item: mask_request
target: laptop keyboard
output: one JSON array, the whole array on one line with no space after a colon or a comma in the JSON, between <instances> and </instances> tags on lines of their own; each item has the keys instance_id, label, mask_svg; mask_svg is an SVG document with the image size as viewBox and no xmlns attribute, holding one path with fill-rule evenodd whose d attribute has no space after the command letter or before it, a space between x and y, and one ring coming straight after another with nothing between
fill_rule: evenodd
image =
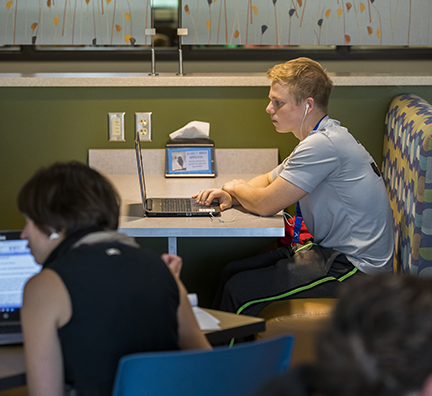
<instances>
[{"instance_id":1,"label":"laptop keyboard","mask_svg":"<svg viewBox=\"0 0 432 396\"><path fill-rule=\"evenodd\" d=\"M21 326L20 324L16 324L14 325L4 325L0 326L0 334L4 334L19 333L21 332Z\"/></svg>"},{"instance_id":2,"label":"laptop keyboard","mask_svg":"<svg viewBox=\"0 0 432 396\"><path fill-rule=\"evenodd\" d=\"M165 212L190 212L191 210L191 200L188 198L164 198L166 199L162 199L162 210Z\"/></svg>"}]
</instances>

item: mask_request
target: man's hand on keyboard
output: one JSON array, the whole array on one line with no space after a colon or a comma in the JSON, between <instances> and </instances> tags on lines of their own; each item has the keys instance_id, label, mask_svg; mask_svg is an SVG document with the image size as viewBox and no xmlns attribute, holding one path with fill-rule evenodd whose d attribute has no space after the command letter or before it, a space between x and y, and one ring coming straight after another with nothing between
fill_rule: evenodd
<instances>
[{"instance_id":1,"label":"man's hand on keyboard","mask_svg":"<svg viewBox=\"0 0 432 396\"><path fill-rule=\"evenodd\" d=\"M219 203L220 208L222 211L229 208L233 205L233 200L231 195L221 189L208 189L206 190L202 190L197 194L191 197L196 199L196 203L199 204L209 206L212 202L215 198Z\"/></svg>"}]
</instances>

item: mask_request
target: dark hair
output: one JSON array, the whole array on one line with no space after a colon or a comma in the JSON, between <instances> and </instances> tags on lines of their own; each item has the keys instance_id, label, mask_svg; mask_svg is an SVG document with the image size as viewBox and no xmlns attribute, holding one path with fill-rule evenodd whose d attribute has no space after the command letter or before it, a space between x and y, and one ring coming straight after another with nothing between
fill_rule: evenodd
<instances>
[{"instance_id":1,"label":"dark hair","mask_svg":"<svg viewBox=\"0 0 432 396\"><path fill-rule=\"evenodd\" d=\"M56 163L49 167L38 170L28 182L21 188L17 199L19 210L31 219L40 230L48 235L54 230L64 232L69 235L76 231L92 227L116 230L118 225L120 198L117 192L108 180L95 170L81 163L74 161L66 163Z\"/></svg>"},{"instance_id":2,"label":"dark hair","mask_svg":"<svg viewBox=\"0 0 432 396\"><path fill-rule=\"evenodd\" d=\"M336 396L402 396L414 391L421 390L428 376L432 374L432 279L409 276L388 274L384 275L368 276L345 289L334 312L332 320L328 327L317 339L317 349L318 361L314 378L322 394Z\"/></svg>"}]
</instances>

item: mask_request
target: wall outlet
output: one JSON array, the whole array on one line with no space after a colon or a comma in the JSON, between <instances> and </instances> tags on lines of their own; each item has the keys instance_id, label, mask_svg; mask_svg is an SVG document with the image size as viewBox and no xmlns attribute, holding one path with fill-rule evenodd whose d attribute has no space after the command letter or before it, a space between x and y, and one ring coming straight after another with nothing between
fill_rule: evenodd
<instances>
[{"instance_id":1,"label":"wall outlet","mask_svg":"<svg viewBox=\"0 0 432 396\"><path fill-rule=\"evenodd\" d=\"M150 112L141 112L139 113L135 113L135 133L139 133L140 142L141 141L152 141L151 136L151 117L152 113Z\"/></svg>"},{"instance_id":2,"label":"wall outlet","mask_svg":"<svg viewBox=\"0 0 432 396\"><path fill-rule=\"evenodd\" d=\"M108 113L108 135L109 141L125 141L125 137L124 118L125 112L120 113Z\"/></svg>"}]
</instances>

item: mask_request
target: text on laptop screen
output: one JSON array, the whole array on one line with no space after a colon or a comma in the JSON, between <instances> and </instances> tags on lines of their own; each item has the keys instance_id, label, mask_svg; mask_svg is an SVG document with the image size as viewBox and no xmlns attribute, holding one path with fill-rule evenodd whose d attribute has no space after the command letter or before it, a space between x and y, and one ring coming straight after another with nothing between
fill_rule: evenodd
<instances>
[{"instance_id":1,"label":"text on laptop screen","mask_svg":"<svg viewBox=\"0 0 432 396\"><path fill-rule=\"evenodd\" d=\"M22 298L24 286L28 279L40 271L42 266L36 263L27 246L27 240L2 240L0 243L0 307L2 310L20 308L22 304Z\"/></svg>"},{"instance_id":2,"label":"text on laptop screen","mask_svg":"<svg viewBox=\"0 0 432 396\"><path fill-rule=\"evenodd\" d=\"M212 174L211 157L211 147L200 147L198 148L167 148L168 172L166 173L173 174Z\"/></svg>"}]
</instances>

